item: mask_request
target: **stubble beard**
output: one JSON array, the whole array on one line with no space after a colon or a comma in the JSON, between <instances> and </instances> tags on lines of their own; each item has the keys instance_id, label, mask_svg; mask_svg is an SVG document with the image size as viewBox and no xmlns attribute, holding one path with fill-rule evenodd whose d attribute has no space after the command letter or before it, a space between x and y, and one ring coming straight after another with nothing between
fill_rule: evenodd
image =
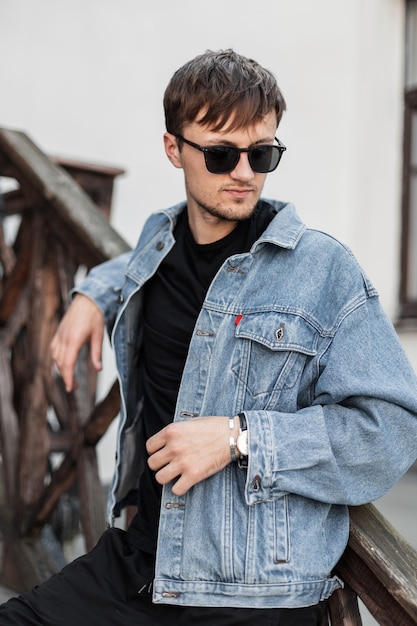
<instances>
[{"instance_id":1,"label":"stubble beard","mask_svg":"<svg viewBox=\"0 0 417 626\"><path fill-rule=\"evenodd\" d=\"M234 206L220 206L222 207L210 206L199 202L198 206L202 214L205 214L226 221L244 221L251 217L256 207L256 203L247 207L240 213L237 209L239 204L243 204L243 201L239 201L234 202Z\"/></svg>"},{"instance_id":2,"label":"stubble beard","mask_svg":"<svg viewBox=\"0 0 417 626\"><path fill-rule=\"evenodd\" d=\"M247 220L251 217L259 200L259 196L256 192L256 198L254 199L248 204L248 200L243 198L241 199L237 198L228 203L209 204L200 198L193 197L202 216L210 216L221 220L238 222Z\"/></svg>"}]
</instances>

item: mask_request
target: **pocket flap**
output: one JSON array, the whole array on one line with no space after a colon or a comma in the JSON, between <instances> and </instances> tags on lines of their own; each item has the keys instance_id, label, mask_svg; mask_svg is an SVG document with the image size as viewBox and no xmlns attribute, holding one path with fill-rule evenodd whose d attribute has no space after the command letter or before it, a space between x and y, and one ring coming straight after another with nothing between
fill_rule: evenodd
<instances>
[{"instance_id":1,"label":"pocket flap","mask_svg":"<svg viewBox=\"0 0 417 626\"><path fill-rule=\"evenodd\" d=\"M245 338L255 341L264 345L272 350L283 351L297 351L312 356L316 355L316 349L318 337L318 331L302 317L296 314L269 311L267 312L245 313L241 316L235 332L236 337Z\"/></svg>"}]
</instances>

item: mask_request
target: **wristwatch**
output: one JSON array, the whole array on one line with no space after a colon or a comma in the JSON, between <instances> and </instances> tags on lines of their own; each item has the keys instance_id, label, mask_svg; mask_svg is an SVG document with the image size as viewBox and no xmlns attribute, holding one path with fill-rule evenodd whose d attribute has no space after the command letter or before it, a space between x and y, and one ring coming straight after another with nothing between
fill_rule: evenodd
<instances>
[{"instance_id":1,"label":"wristwatch","mask_svg":"<svg viewBox=\"0 0 417 626\"><path fill-rule=\"evenodd\" d=\"M238 414L240 425L239 434L236 440L236 447L240 455L238 459L238 463L240 467L248 467L248 456L249 452L248 439L248 435L246 418L244 413L240 413Z\"/></svg>"}]
</instances>

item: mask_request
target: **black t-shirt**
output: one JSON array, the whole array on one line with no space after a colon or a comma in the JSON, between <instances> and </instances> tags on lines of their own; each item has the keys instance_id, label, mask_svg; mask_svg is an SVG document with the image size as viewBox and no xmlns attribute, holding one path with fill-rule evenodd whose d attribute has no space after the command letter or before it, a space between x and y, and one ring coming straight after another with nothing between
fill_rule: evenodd
<instances>
[{"instance_id":1,"label":"black t-shirt","mask_svg":"<svg viewBox=\"0 0 417 626\"><path fill-rule=\"evenodd\" d=\"M234 254L248 251L274 215L271 205L260 203L251 218L238 223L237 227L227 236L211 244L196 244L189 228L186 209L179 217L174 232L176 243L145 287L143 322L144 338L141 365L141 376L144 386L144 400L143 413L145 440L172 422L179 388L192 333L208 289L216 274L226 259ZM140 480L138 495L138 512L131 525L137 547L147 552L155 553L161 494L161 487L155 480L154 473L147 466Z\"/></svg>"}]
</instances>

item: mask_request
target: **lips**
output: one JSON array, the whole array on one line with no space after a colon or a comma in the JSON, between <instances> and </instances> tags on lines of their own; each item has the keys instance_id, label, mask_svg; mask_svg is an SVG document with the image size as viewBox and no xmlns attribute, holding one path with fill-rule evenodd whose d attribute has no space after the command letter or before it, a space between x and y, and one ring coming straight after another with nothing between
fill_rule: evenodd
<instances>
[{"instance_id":1,"label":"lips","mask_svg":"<svg viewBox=\"0 0 417 626\"><path fill-rule=\"evenodd\" d=\"M254 192L254 189L250 188L227 188L223 190L232 196L232 197L239 198L244 198L246 197L253 192Z\"/></svg>"}]
</instances>

